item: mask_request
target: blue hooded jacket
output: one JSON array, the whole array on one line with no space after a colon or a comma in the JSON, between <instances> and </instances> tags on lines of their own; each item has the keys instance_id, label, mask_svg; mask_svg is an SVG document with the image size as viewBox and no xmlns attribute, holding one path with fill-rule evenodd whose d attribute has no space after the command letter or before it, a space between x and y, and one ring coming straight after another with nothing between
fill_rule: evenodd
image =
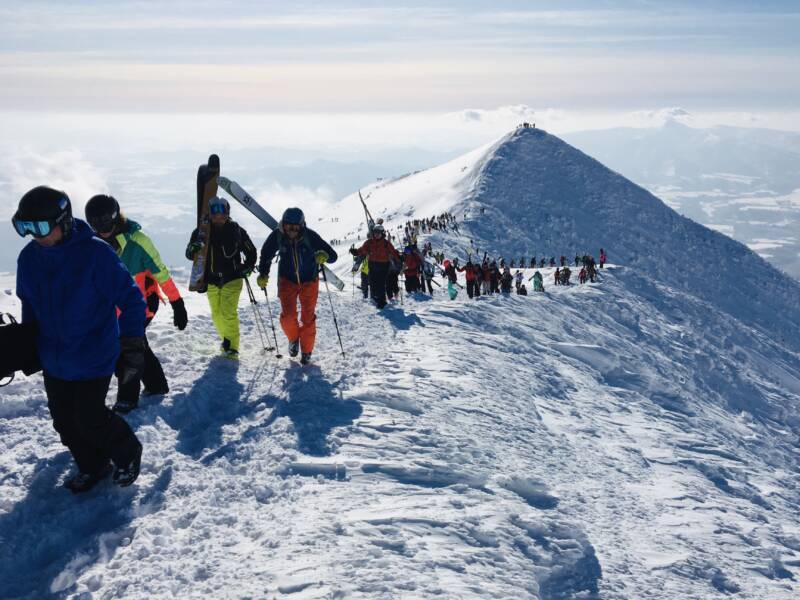
<instances>
[{"instance_id":1,"label":"blue hooded jacket","mask_svg":"<svg viewBox=\"0 0 800 600\"><path fill-rule=\"evenodd\" d=\"M17 282L17 296L22 300L22 322L36 322L38 327L37 348L44 371L53 377L72 381L94 379L113 374L120 350L119 337L140 337L144 335L145 303L139 288L110 245L94 236L86 222L75 219L71 235L64 242L52 247L44 247L33 240L24 247L18 259ZM117 307L121 312L117 319Z\"/></svg>"},{"instance_id":2,"label":"blue hooded jacket","mask_svg":"<svg viewBox=\"0 0 800 600\"><path fill-rule=\"evenodd\" d=\"M328 264L336 261L338 257L333 248L314 231L304 227L299 236L293 242L276 228L265 241L262 247L259 268L259 274L269 276L271 262L277 252L280 257L278 269L279 278L284 278L294 283L300 284L318 280L319 267L315 260L315 253L322 250L328 254Z\"/></svg>"}]
</instances>

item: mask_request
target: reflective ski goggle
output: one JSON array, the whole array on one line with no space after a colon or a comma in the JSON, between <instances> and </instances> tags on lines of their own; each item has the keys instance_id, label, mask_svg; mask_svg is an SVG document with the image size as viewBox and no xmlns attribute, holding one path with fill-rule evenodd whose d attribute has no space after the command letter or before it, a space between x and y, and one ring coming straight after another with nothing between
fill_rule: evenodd
<instances>
[{"instance_id":1,"label":"reflective ski goggle","mask_svg":"<svg viewBox=\"0 0 800 600\"><path fill-rule=\"evenodd\" d=\"M24 237L29 234L36 238L39 238L48 236L56 226L58 222L49 220L41 221L32 221L18 220L16 217L12 218L12 222L18 234L22 237Z\"/></svg>"},{"instance_id":2,"label":"reflective ski goggle","mask_svg":"<svg viewBox=\"0 0 800 600\"><path fill-rule=\"evenodd\" d=\"M226 205L221 203L214 203L209 205L209 210L210 214L215 215L222 214L226 214Z\"/></svg>"},{"instance_id":3,"label":"reflective ski goggle","mask_svg":"<svg viewBox=\"0 0 800 600\"><path fill-rule=\"evenodd\" d=\"M118 214L114 213L113 215L103 215L89 219L89 224L92 228L94 230L99 233L110 233L114 228Z\"/></svg>"}]
</instances>

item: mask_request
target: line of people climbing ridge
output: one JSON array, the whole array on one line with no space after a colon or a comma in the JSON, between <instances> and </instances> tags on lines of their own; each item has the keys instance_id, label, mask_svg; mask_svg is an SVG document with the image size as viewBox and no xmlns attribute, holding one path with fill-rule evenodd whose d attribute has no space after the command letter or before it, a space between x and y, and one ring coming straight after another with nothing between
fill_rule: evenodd
<instances>
[{"instance_id":1,"label":"line of people climbing ridge","mask_svg":"<svg viewBox=\"0 0 800 600\"><path fill-rule=\"evenodd\" d=\"M528 268L524 257L520 259L520 268L513 275L514 259L508 265L502 257L497 261L485 258L479 263L473 263L470 253L467 263L460 267L458 257L448 260L443 252L434 252L429 241L425 243L421 252L415 238L408 239L402 252L398 251L387 237L383 222L377 222L369 230L368 239L359 247L351 246L350 252L354 259L352 273L360 275L360 289L364 299L371 298L379 309L400 295L399 277L403 277L405 290L408 294L419 292L434 295L434 285L440 285L434 278L437 272L447 280L447 290L451 299L455 298L461 285L458 281L458 272L464 273L467 295L471 298L498 293L511 293L512 287L518 295L529 295L521 269ZM579 283L595 282L597 277L596 263L592 255L575 256L575 265L583 265L579 275ZM566 256L561 256L562 268L555 268L554 285L570 285L571 271L566 264ZM533 292L544 292L544 278L538 269L527 281L533 282ZM545 268L545 258L539 264L533 256L530 261L530 268ZM605 251L600 249L600 268L606 263ZM549 265L556 267L555 257L550 257Z\"/></svg>"},{"instance_id":2,"label":"line of people climbing ridge","mask_svg":"<svg viewBox=\"0 0 800 600\"><path fill-rule=\"evenodd\" d=\"M459 233L459 228L456 216L450 212L445 212L436 216L428 218L409 220L402 226L403 232L403 242L407 245L412 244L416 244L419 236L423 234L428 234L437 231L447 232L451 230L456 233Z\"/></svg>"}]
</instances>

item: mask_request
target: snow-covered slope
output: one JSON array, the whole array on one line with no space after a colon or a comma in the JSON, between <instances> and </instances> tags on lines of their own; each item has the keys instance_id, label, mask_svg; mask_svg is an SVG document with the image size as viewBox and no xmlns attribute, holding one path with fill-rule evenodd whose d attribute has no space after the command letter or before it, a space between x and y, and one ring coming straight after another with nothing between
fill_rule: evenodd
<instances>
[{"instance_id":1,"label":"snow-covered slope","mask_svg":"<svg viewBox=\"0 0 800 600\"><path fill-rule=\"evenodd\" d=\"M462 237L433 236L434 241L465 257L469 239L492 256L571 256L586 252L596 256L603 246L613 262L625 265L650 278L687 292L703 301L721 307L733 317L759 326L768 334L800 350L800 321L794 317L800 309L800 283L791 280L742 244L677 214L653 195L554 136L538 129L518 129L492 144L439 167L389 182L380 182L364 190L374 217L385 216L393 228L410 218L424 218L448 209L466 220ZM350 219L348 231L355 231L364 217L356 196L343 199L340 212Z\"/></svg>"},{"instance_id":2,"label":"snow-covered slope","mask_svg":"<svg viewBox=\"0 0 800 600\"><path fill-rule=\"evenodd\" d=\"M621 128L571 133L564 136L567 141L651 191L681 213L746 244L778 268L800 280L800 241L796 233L800 225L800 134L766 129L729 127L695 128L668 117L662 126L647 128Z\"/></svg>"},{"instance_id":3,"label":"snow-covered slope","mask_svg":"<svg viewBox=\"0 0 800 600\"><path fill-rule=\"evenodd\" d=\"M732 242L674 216L652 197L545 133L524 130L446 166L366 188L372 213L390 218L391 224L448 210L472 214L462 235L436 233L433 244L461 252L470 240L494 254L558 254L604 246L615 263L595 285L553 287L551 269L544 269L547 295L447 299L439 290L433 298L407 298L381 312L347 292L332 297L348 357L341 358L327 298L319 298L316 364L308 367L258 352L251 307L240 304L245 342L239 366L219 359L205 297L188 295L189 329L175 332L166 309L148 330L152 345L166 367L172 390L165 398L150 398L129 418L145 446L143 474L135 486L121 491L108 484L78 499L57 486L71 464L51 427L40 377L21 378L0 392L0 573L4 597L64 597L475 598L796 598L800 585L799 416L798 308L788 300L796 285ZM759 264L771 298L744 297L738 307L713 293L732 294L733 285L712 277L725 253L747 275ZM328 237L345 238L358 227L360 203L350 196L337 212L338 222L319 224ZM663 236L686 250L665 247L648 262L648 241ZM684 270L690 265L713 280L663 276L664 269ZM545 223L553 223L552 248L518 246L539 243ZM0 292L0 309L19 312L13 295ZM784 314L757 318L758 302ZM10 275L0 281L0 291L14 288ZM665 233L646 230L654 218ZM588 190L609 192L596 201Z\"/></svg>"}]
</instances>

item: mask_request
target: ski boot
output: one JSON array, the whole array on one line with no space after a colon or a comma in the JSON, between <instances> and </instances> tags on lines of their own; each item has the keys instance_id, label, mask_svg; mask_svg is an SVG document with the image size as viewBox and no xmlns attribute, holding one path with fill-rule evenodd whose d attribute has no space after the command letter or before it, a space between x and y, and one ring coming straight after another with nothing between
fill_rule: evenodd
<instances>
[{"instance_id":1,"label":"ski boot","mask_svg":"<svg viewBox=\"0 0 800 600\"><path fill-rule=\"evenodd\" d=\"M112 471L111 463L106 463L96 474L89 474L80 472L66 480L63 486L70 490L73 494L77 494L87 492L93 488L96 484L110 475Z\"/></svg>"},{"instance_id":2,"label":"ski boot","mask_svg":"<svg viewBox=\"0 0 800 600\"><path fill-rule=\"evenodd\" d=\"M141 444L137 444L137 448L131 461L126 465L122 467L118 466L115 469L113 475L113 481L121 487L127 487L134 483L138 477L140 472L142 448Z\"/></svg>"},{"instance_id":3,"label":"ski boot","mask_svg":"<svg viewBox=\"0 0 800 600\"><path fill-rule=\"evenodd\" d=\"M112 410L117 413L123 415L130 413L134 409L138 408L138 401L124 400L117 400L113 406Z\"/></svg>"},{"instance_id":4,"label":"ski boot","mask_svg":"<svg viewBox=\"0 0 800 600\"><path fill-rule=\"evenodd\" d=\"M299 349L299 339L294 341L290 341L288 347L288 352L291 357L295 357L298 355Z\"/></svg>"},{"instance_id":5,"label":"ski boot","mask_svg":"<svg viewBox=\"0 0 800 600\"><path fill-rule=\"evenodd\" d=\"M169 386L165 383L162 385L158 385L151 388L147 387L144 387L141 393L141 396L145 396L166 395L169 391Z\"/></svg>"},{"instance_id":6,"label":"ski boot","mask_svg":"<svg viewBox=\"0 0 800 600\"><path fill-rule=\"evenodd\" d=\"M301 361L300 359L301 364L306 365L310 363L312 354L311 352L303 352L301 356Z\"/></svg>"}]
</instances>

